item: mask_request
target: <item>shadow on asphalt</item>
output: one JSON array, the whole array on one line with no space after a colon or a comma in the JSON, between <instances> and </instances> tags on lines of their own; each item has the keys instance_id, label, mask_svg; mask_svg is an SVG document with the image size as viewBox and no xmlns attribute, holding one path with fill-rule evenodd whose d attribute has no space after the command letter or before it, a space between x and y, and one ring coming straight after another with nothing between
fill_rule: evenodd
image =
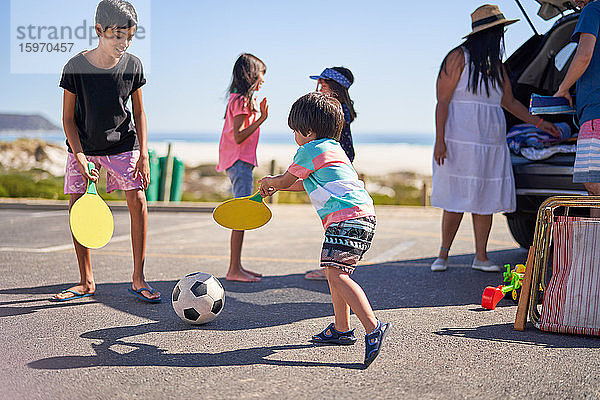
<instances>
[{"instance_id":1,"label":"shadow on asphalt","mask_svg":"<svg viewBox=\"0 0 600 400\"><path fill-rule=\"evenodd\" d=\"M352 276L363 287L375 310L427 307L437 307L478 304L483 290L488 285L497 286L503 282L500 274L479 272L463 267L471 263L472 255L458 255L450 258L450 268L444 273L431 273L429 266L434 258L426 258L360 266ZM329 316L333 313L328 296L329 290L326 282L305 280L302 273L278 276L267 276L257 283L230 282L220 278L226 292L225 306L219 318L204 327L214 330L240 330L282 325L307 319ZM48 302L40 298L0 302L0 317L12 317L51 309L100 303L123 312L183 328L188 325L179 320L171 308L170 295L177 281L151 281L151 285L162 293L163 302L159 304L149 304L141 302L128 293L129 283L98 283L94 297L65 302ZM65 284L23 288L0 289L0 295L44 295L50 297L69 286ZM508 263L524 262L526 254L519 249L490 252L490 257ZM321 301L305 301L307 291L323 294ZM509 306L514 304L504 299L498 306Z\"/></svg>"},{"instance_id":2,"label":"shadow on asphalt","mask_svg":"<svg viewBox=\"0 0 600 400\"><path fill-rule=\"evenodd\" d=\"M170 294L177 281L156 281L150 283L163 293L163 303L146 305L127 293L130 283L97 284L96 295L90 298L63 303L50 303L41 298L0 302L0 317L11 317L63 307L82 306L99 303L120 311L155 321L140 325L115 327L85 332L80 337L88 339L101 340L102 344L91 344L97 354L93 356L60 356L34 361L28 366L39 369L64 369L100 366L222 366L259 364L297 366L321 366L360 369L362 364L325 363L309 361L280 361L266 358L279 351L308 348L315 345L309 344L249 348L217 353L194 353L192 347L188 353L168 354L158 347L146 344L127 342L122 339L150 333L165 333L192 330L223 331L244 330L284 325L303 320L331 316L332 310L328 297L329 291L326 282L304 280L302 273L262 278L261 282L249 284L221 280L227 293L225 307L217 319L203 326L192 326L181 321L171 309ZM478 305L484 288L489 285L496 286L502 283L501 275L478 272L469 268L473 255L451 256L451 266L445 273L432 273L428 268L434 258L424 258L357 267L354 277L362 286L370 299L375 310L386 310L408 308ZM599 341L569 336L545 334L535 331L519 333L512 330L512 323L479 327L474 329L446 328L434 334L495 341L517 343L559 348L600 347ZM67 285L50 285L39 287L6 289L0 290L0 294L41 295L54 295ZM513 264L525 261L526 253L519 249L490 252L491 259ZM320 301L305 301L308 292L319 293ZM498 306L512 306L512 301L504 300ZM470 312L479 312L482 308L471 308Z\"/></svg>"},{"instance_id":3,"label":"shadow on asphalt","mask_svg":"<svg viewBox=\"0 0 600 400\"><path fill-rule=\"evenodd\" d=\"M332 363L309 361L275 360L267 358L281 351L306 349L315 346L311 344L303 344L248 348L216 353L166 353L161 349L152 345L129 342L120 340L127 337L159 332L175 332L183 329L176 326L167 327L159 323L149 323L136 326L110 328L88 332L81 335L82 338L100 340L101 344L90 344L97 354L92 356L60 356L37 360L28 364L30 368L54 370L71 369L105 366L149 366L194 367L235 366L264 364L268 365L314 367L330 367L346 369L364 369L361 363ZM548 334L533 329L523 332L514 332L512 324L498 324L469 329L459 328L445 328L433 334L443 336L449 336L507 343L530 345L546 348L600 348L600 341L581 336Z\"/></svg>"},{"instance_id":4,"label":"shadow on asphalt","mask_svg":"<svg viewBox=\"0 0 600 400\"><path fill-rule=\"evenodd\" d=\"M276 360L266 358L280 351L304 349L315 346L310 344L288 345L240 349L218 353L196 353L192 352L180 353L167 353L155 346L145 344L117 341L112 341L113 337L106 338L97 334L106 330L101 330L85 334L81 337L105 340L101 345L91 344L97 354L92 356L64 356L52 357L35 361L28 364L29 368L55 370L85 368L103 366L157 366L180 367L208 367L253 365L262 364L266 365L312 367L335 367L345 369L364 369L363 363L332 363L309 361ZM131 328L144 327L145 331L156 332L154 324L147 324L136 327L126 327ZM117 345L120 350L128 347L131 351L123 354L110 348ZM113 328L117 330L124 328Z\"/></svg>"},{"instance_id":5,"label":"shadow on asphalt","mask_svg":"<svg viewBox=\"0 0 600 400\"><path fill-rule=\"evenodd\" d=\"M526 331L522 332L515 331L512 323L508 324L487 325L474 328L445 328L434 333L441 336L448 336L506 343L515 343L528 345L532 345L545 348L600 348L600 340L588 336L566 335L561 335L540 331L530 326Z\"/></svg>"}]
</instances>

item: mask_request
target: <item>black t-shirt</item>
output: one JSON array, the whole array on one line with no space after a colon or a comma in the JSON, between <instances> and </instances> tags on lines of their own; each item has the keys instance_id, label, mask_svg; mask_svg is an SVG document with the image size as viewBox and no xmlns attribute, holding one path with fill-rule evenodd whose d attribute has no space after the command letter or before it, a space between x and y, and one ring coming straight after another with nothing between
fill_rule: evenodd
<instances>
[{"instance_id":1,"label":"black t-shirt","mask_svg":"<svg viewBox=\"0 0 600 400\"><path fill-rule=\"evenodd\" d=\"M118 63L110 69L101 69L91 64L81 52L69 60L65 66L59 86L76 95L76 100L74 117L83 150L86 155L111 155L139 149L139 144L131 113L126 104L132 93L146 83L141 62L138 58L128 53L124 53ZM68 151L72 151L67 141Z\"/></svg>"}]
</instances>

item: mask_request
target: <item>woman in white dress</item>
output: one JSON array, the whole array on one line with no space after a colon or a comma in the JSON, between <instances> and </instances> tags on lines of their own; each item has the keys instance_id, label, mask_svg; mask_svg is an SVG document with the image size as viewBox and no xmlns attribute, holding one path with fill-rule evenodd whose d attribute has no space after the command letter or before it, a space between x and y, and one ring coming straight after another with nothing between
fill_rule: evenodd
<instances>
[{"instance_id":1,"label":"woman in white dress","mask_svg":"<svg viewBox=\"0 0 600 400\"><path fill-rule=\"evenodd\" d=\"M560 135L555 125L537 117L529 115L527 108L513 97L510 80L502 63L504 28L517 20L506 20L496 5L483 5L472 13L472 30L462 45L450 51L442 63L437 82L436 135L434 154L431 204L444 210L442 220L442 242L438 257L431 266L432 271L442 271L447 269L448 253L465 212L472 212L476 251L472 266L473 269L491 272L501 271L500 267L487 258L487 244L492 222L492 213L514 211L516 200L513 174L506 139L506 123L502 107L524 122L533 124L555 136Z\"/></svg>"}]
</instances>

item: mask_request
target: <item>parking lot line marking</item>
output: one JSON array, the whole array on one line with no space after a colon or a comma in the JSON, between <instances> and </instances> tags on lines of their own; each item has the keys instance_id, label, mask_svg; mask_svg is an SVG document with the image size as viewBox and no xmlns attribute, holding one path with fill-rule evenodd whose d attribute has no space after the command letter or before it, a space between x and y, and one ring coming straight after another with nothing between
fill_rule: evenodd
<instances>
[{"instance_id":1,"label":"parking lot line marking","mask_svg":"<svg viewBox=\"0 0 600 400\"><path fill-rule=\"evenodd\" d=\"M0 247L0 252L14 252L37 253L42 253L57 252L69 250L74 250L73 243L67 244L52 246L41 248L34 248L12 247ZM111 243L122 242L130 239L130 235L122 235L120 236L116 236L111 239Z\"/></svg>"},{"instance_id":2,"label":"parking lot line marking","mask_svg":"<svg viewBox=\"0 0 600 400\"><path fill-rule=\"evenodd\" d=\"M0 252L13 252L36 253L45 253L52 252L61 251L74 248L72 242L71 244L54 246L42 248L35 248L13 247L0 247Z\"/></svg>"},{"instance_id":3,"label":"parking lot line marking","mask_svg":"<svg viewBox=\"0 0 600 400\"><path fill-rule=\"evenodd\" d=\"M364 262L370 264L376 264L388 262L397 260L398 256L406 250L412 247L416 242L414 241L405 241L407 242L402 242L395 246L374 257L375 258L365 260Z\"/></svg>"},{"instance_id":4,"label":"parking lot line marking","mask_svg":"<svg viewBox=\"0 0 600 400\"><path fill-rule=\"evenodd\" d=\"M65 216L69 215L67 210L63 210L61 211L49 211L32 213L28 215L29 217L34 218L41 218L50 217L61 216Z\"/></svg>"},{"instance_id":5,"label":"parking lot line marking","mask_svg":"<svg viewBox=\"0 0 600 400\"><path fill-rule=\"evenodd\" d=\"M11 247L0 247L0 252L14 252L37 253L44 253L74 250L73 243L39 248ZM148 232L148 236L157 234L161 234L176 231L180 231L188 229L193 229L213 224L209 222L194 222L196 223L191 223L173 226ZM116 243L130 240L130 233L125 235L114 236L109 243Z\"/></svg>"},{"instance_id":6,"label":"parking lot line marking","mask_svg":"<svg viewBox=\"0 0 600 400\"><path fill-rule=\"evenodd\" d=\"M191 259L204 259L225 260L229 260L229 255L223 256L195 254L182 254L160 253L154 253L148 252L145 258L153 257L168 258ZM243 257L244 260L256 261L279 262L304 263L309 263L313 264L317 263L317 258L309 259L274 258L264 257ZM122 252L106 250L107 251L100 251L95 254L99 255L109 255L131 257L131 252Z\"/></svg>"},{"instance_id":7,"label":"parking lot line marking","mask_svg":"<svg viewBox=\"0 0 600 400\"><path fill-rule=\"evenodd\" d=\"M378 235L376 234L378 238L388 238L401 237L406 238L412 236L424 237L433 238L439 238L441 237L440 233L426 232L412 230L402 229L398 229L392 233L386 232ZM513 246L517 245L517 242L512 242L499 240L489 239L488 242L490 244ZM457 235L455 239L456 240L472 242L474 238L461 235Z\"/></svg>"}]
</instances>

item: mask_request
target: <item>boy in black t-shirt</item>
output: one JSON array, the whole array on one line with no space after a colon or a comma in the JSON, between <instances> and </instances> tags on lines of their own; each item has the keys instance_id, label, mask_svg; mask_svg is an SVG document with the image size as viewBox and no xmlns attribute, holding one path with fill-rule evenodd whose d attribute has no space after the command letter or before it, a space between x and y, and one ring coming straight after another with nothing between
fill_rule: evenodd
<instances>
[{"instance_id":1,"label":"boy in black t-shirt","mask_svg":"<svg viewBox=\"0 0 600 400\"><path fill-rule=\"evenodd\" d=\"M131 231L134 267L131 291L139 299L149 302L160 302L160 293L146 284L143 272L147 229L147 208L144 191L149 183L149 165L146 120L142 102L141 86L146 83L140 59L125 52L130 44L137 25L137 15L133 6L124 0L102 0L97 7L95 28L99 39L98 48L77 54L65 64L60 85L64 89L63 108L63 124L69 152L66 169L64 191L70 195L70 207L85 193L88 179L97 181L100 167L107 168L107 191L124 190L131 217ZM54 296L53 301L66 301L94 295L95 287L89 249L83 246L73 239L79 266L81 280L78 284ZM94 162L95 168L90 173L87 168L88 161ZM130 96L132 101L132 112L125 106Z\"/></svg>"}]
</instances>

